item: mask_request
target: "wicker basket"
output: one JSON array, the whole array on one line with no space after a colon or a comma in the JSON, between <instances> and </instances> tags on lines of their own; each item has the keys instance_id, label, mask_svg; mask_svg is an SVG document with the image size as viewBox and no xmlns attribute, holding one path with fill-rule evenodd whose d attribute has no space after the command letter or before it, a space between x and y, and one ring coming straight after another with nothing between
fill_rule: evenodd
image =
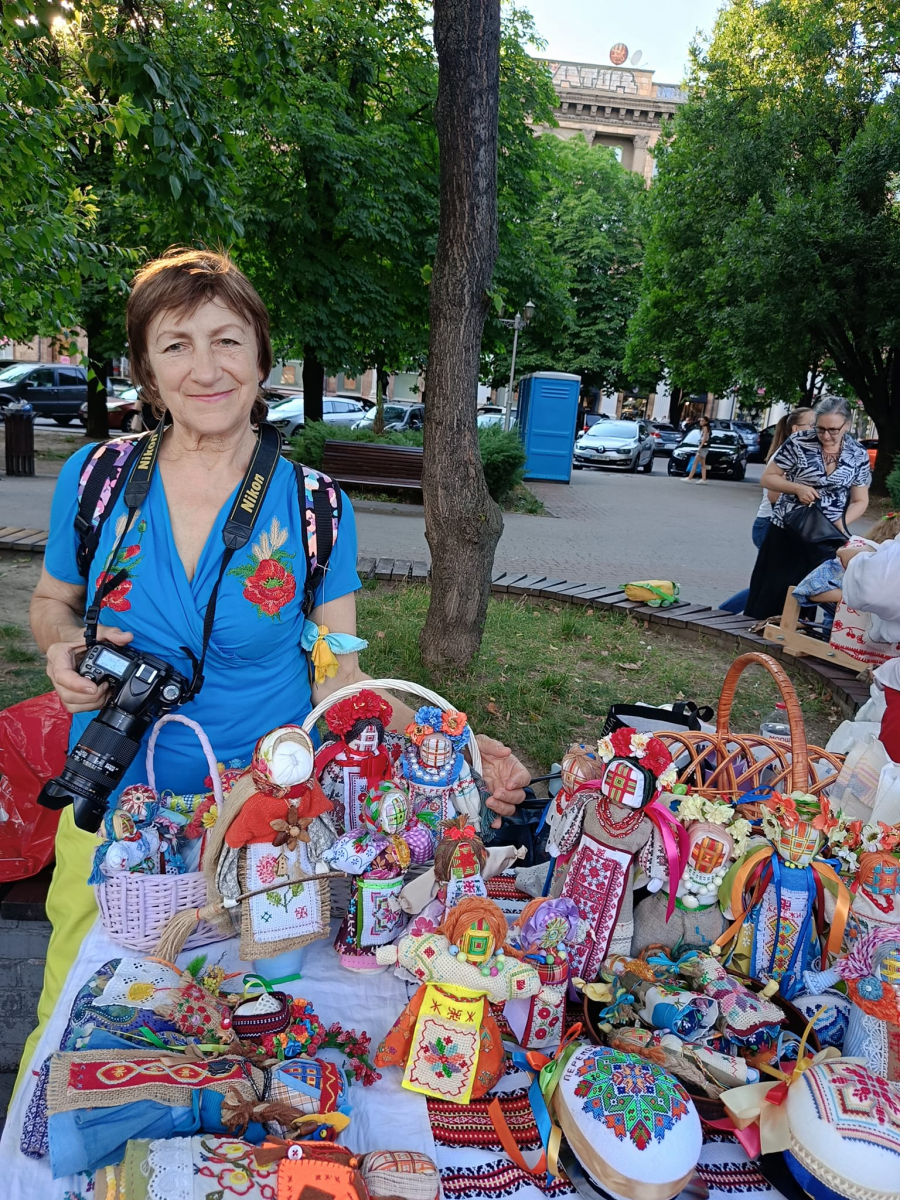
<instances>
[{"instance_id":1,"label":"wicker basket","mask_svg":"<svg viewBox=\"0 0 900 1200\"><path fill-rule=\"evenodd\" d=\"M169 919L182 910L197 909L207 904L206 879L201 871L178 875L124 874L114 876L95 887L102 925L110 938L127 949L142 952L153 952ZM153 762L156 742L162 726L169 722L183 723L197 734L209 765L216 802L221 812L224 800L216 759L206 735L197 723L177 713L171 713L161 718L154 727L148 743L146 762L148 784L156 793L156 783ZM200 922L185 944L185 949L194 949L225 938L230 935L206 922Z\"/></svg>"},{"instance_id":2,"label":"wicker basket","mask_svg":"<svg viewBox=\"0 0 900 1200\"><path fill-rule=\"evenodd\" d=\"M374 690L401 691L415 696L445 711L453 710L454 706L439 695L421 685L407 681L392 679L372 679L338 689L312 710L303 723L303 728L307 733L311 733L316 723L328 710L333 704L353 696L363 689ZM482 774L482 758L473 732L467 745L471 758L471 764L475 772Z\"/></svg>"},{"instance_id":3,"label":"wicker basket","mask_svg":"<svg viewBox=\"0 0 900 1200\"><path fill-rule=\"evenodd\" d=\"M679 769L678 781L705 797L725 796L733 797L764 784L777 790L806 792L815 795L822 793L835 781L843 763L843 757L807 744L801 708L795 689L783 668L769 655L750 651L738 657L728 670L723 684L714 733L673 730L655 734L669 747ZM753 663L762 666L775 680L785 704L791 731L790 745L756 734L741 735L730 732L729 721L737 685L742 672Z\"/></svg>"}]
</instances>

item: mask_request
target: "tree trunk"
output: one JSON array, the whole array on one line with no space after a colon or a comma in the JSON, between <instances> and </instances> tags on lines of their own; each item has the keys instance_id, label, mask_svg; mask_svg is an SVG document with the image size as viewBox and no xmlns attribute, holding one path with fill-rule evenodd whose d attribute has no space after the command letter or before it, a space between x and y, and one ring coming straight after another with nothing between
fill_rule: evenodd
<instances>
[{"instance_id":1,"label":"tree trunk","mask_svg":"<svg viewBox=\"0 0 900 1200\"><path fill-rule=\"evenodd\" d=\"M423 659L428 666L466 667L480 647L489 597L494 553L503 528L500 510L487 491L480 457L476 418L480 349L490 286L498 248L497 183L500 17L500 0L434 0L434 40L438 55L439 75L435 120L440 150L440 203L439 234L430 287L430 324L423 476L426 534L432 557L432 580L429 610L420 638Z\"/></svg>"},{"instance_id":2,"label":"tree trunk","mask_svg":"<svg viewBox=\"0 0 900 1200\"><path fill-rule=\"evenodd\" d=\"M682 388L678 387L673 387L670 392L669 423L676 429L678 429L684 404L684 392Z\"/></svg>"},{"instance_id":3,"label":"tree trunk","mask_svg":"<svg viewBox=\"0 0 900 1200\"><path fill-rule=\"evenodd\" d=\"M87 396L88 414L85 435L91 439L107 439L110 433L108 416L106 380L111 372L111 361L96 354L96 347L102 343L103 331L102 323L91 315L87 315L84 324L88 345L88 373Z\"/></svg>"},{"instance_id":4,"label":"tree trunk","mask_svg":"<svg viewBox=\"0 0 900 1200\"><path fill-rule=\"evenodd\" d=\"M384 404L386 389L386 377L382 365L378 363L375 370L376 376L376 405L373 423L373 431L376 436L384 434Z\"/></svg>"},{"instance_id":5,"label":"tree trunk","mask_svg":"<svg viewBox=\"0 0 900 1200\"><path fill-rule=\"evenodd\" d=\"M324 366L319 360L311 347L305 347L303 356L302 377L304 393L304 424L323 420L323 404L325 381L325 371Z\"/></svg>"}]
</instances>

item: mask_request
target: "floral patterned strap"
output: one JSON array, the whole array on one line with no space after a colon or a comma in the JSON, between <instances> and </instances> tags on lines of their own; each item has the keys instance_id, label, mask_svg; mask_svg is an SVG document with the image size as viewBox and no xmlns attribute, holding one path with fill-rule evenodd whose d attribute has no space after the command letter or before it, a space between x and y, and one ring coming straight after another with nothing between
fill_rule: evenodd
<instances>
[{"instance_id":1,"label":"floral patterned strap","mask_svg":"<svg viewBox=\"0 0 900 1200\"><path fill-rule=\"evenodd\" d=\"M77 563L80 574L87 577L100 537L102 526L112 510L116 498L127 477L126 467L133 459L134 454L146 439L146 435L138 438L131 437L116 439L98 445L88 457L81 472L77 494L78 505L74 524L78 540Z\"/></svg>"}]
</instances>

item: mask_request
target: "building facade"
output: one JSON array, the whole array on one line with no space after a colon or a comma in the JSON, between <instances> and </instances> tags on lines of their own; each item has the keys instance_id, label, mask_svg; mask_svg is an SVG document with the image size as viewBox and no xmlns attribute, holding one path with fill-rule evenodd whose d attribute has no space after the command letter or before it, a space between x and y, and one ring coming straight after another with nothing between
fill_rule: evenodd
<instances>
[{"instance_id":1,"label":"building facade","mask_svg":"<svg viewBox=\"0 0 900 1200\"><path fill-rule=\"evenodd\" d=\"M543 60L550 70L558 101L554 113L559 127L535 125L536 132L550 132L563 139L581 136L592 146L605 146L613 149L623 166L641 175L649 184L653 174L652 148L659 138L663 124L688 97L678 85L653 82L654 71L632 68L548 60Z\"/></svg>"}]
</instances>

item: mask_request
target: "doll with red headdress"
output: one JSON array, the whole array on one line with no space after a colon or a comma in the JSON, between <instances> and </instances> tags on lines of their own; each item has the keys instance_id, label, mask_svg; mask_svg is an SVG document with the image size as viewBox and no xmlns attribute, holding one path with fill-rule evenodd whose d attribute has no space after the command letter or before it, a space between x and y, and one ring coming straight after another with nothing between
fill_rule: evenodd
<instances>
[{"instance_id":1,"label":"doll with red headdress","mask_svg":"<svg viewBox=\"0 0 900 1200\"><path fill-rule=\"evenodd\" d=\"M479 791L471 770L462 753L472 736L465 713L425 705L416 710L414 721L407 726L405 732L409 742L399 757L395 767L395 777L408 791L414 810L420 814L429 814L435 825L462 815L475 819L480 817L481 803Z\"/></svg>"},{"instance_id":2,"label":"doll with red headdress","mask_svg":"<svg viewBox=\"0 0 900 1200\"><path fill-rule=\"evenodd\" d=\"M335 824L340 834L359 828L361 823L362 797L381 783L392 780L395 753L388 746L385 731L394 711L388 701L370 689L364 689L355 695L332 705L324 715L330 734L315 756L315 772L326 796L333 803Z\"/></svg>"}]
</instances>

